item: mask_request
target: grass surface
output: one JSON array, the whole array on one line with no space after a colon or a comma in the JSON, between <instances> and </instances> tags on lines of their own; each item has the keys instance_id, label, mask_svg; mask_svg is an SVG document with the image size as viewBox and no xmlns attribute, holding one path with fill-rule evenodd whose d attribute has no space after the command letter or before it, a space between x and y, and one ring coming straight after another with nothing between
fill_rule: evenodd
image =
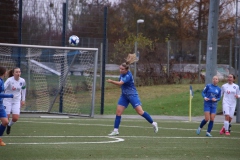
<instances>
[{"instance_id":1,"label":"grass surface","mask_svg":"<svg viewBox=\"0 0 240 160\"><path fill-rule=\"evenodd\" d=\"M57 160L102 159L106 160L114 159L118 160L125 159L137 159L156 160L160 159L167 160L203 160L207 159L216 160L237 160L240 156L239 148L240 140L240 124L233 124L232 129L231 136L219 135L219 130L223 124L215 124L212 132L213 138L205 137L205 127L200 135L196 135L195 131L200 123L189 122L167 121L158 121L159 127L159 131L156 135L153 131L152 126L142 119L124 119L121 124L120 131L120 135L112 138L106 135L112 130L113 124L113 119L56 119L26 118L21 118L12 128L10 136L3 135L3 140L7 145L0 148L1 160Z\"/></svg>"},{"instance_id":2,"label":"grass surface","mask_svg":"<svg viewBox=\"0 0 240 160\"><path fill-rule=\"evenodd\" d=\"M185 116L189 116L189 84L178 84L176 85L163 85L155 86L137 87L138 92L141 100L143 109L148 112L152 115L166 115ZM115 114L116 106L121 92L120 88L114 86L110 86L108 85L105 91L105 100L104 114ZM196 116L203 115L203 99L201 93L205 85L203 84L192 84L194 92L194 96L192 100L192 116ZM100 90L97 94L97 99L96 103L97 105L95 114L100 114L100 108L98 104L100 104ZM136 114L134 110L130 104L126 110L125 110L124 114ZM221 100L218 105L218 112L222 111ZM222 84L218 85L221 86ZM109 88L113 87L115 88Z\"/></svg>"}]
</instances>

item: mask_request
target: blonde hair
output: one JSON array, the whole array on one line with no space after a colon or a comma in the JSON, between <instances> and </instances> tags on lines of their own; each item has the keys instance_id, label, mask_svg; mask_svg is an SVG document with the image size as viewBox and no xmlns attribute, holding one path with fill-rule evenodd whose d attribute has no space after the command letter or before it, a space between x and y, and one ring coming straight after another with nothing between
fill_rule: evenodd
<instances>
[{"instance_id":1,"label":"blonde hair","mask_svg":"<svg viewBox=\"0 0 240 160\"><path fill-rule=\"evenodd\" d=\"M135 53L131 54L128 54L127 58L125 60L127 61L123 63L120 65L122 66L126 69L128 70L129 69L129 65L137 61L137 58Z\"/></svg>"}]
</instances>

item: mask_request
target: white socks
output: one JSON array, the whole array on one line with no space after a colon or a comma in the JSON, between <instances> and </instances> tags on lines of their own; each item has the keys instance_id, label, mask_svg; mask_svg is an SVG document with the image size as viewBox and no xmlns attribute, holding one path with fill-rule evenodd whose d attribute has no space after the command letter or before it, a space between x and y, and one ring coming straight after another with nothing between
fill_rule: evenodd
<instances>
[{"instance_id":1,"label":"white socks","mask_svg":"<svg viewBox=\"0 0 240 160\"><path fill-rule=\"evenodd\" d=\"M12 126L15 122L14 122L11 120L8 125L8 126Z\"/></svg>"},{"instance_id":2,"label":"white socks","mask_svg":"<svg viewBox=\"0 0 240 160\"><path fill-rule=\"evenodd\" d=\"M229 129L229 121L226 121L225 119L224 124L225 131L228 131Z\"/></svg>"}]
</instances>

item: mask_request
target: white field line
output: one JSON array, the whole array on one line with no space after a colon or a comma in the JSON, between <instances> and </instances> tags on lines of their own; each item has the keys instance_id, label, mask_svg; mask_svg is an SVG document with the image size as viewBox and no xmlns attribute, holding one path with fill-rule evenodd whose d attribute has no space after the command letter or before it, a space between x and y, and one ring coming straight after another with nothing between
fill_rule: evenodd
<instances>
[{"instance_id":1,"label":"white field line","mask_svg":"<svg viewBox=\"0 0 240 160\"><path fill-rule=\"evenodd\" d=\"M19 143L6 143L9 145L51 145L62 144L60 145L69 144L101 144L114 143L126 141L122 138L137 138L154 139L208 139L210 138L208 137L161 137L143 136L119 136L115 137L105 136L12 136L8 138L12 138L50 138L87 138L106 138L115 139L111 141L87 142L45 142L37 143L39 142ZM226 139L239 140L240 138L240 137L211 137L210 139Z\"/></svg>"},{"instance_id":2,"label":"white field line","mask_svg":"<svg viewBox=\"0 0 240 160\"><path fill-rule=\"evenodd\" d=\"M18 121L20 122L31 123L35 123L50 124L63 125L61 124L67 125L71 125L86 126L98 126L109 127L113 127L113 125L99 124L89 124L83 123L85 124L73 123L68 123L52 122L44 122L28 121ZM196 131L196 130L198 126L196 126L196 129L179 128L172 128L160 127L158 126L159 129L170 130L176 130L191 131ZM121 125L121 127L132 128L153 128L151 127L135 126L133 126ZM212 132L219 132L219 130L212 130ZM230 131L236 133L240 133L240 132L232 131ZM206 130L201 130L204 131Z\"/></svg>"},{"instance_id":3,"label":"white field line","mask_svg":"<svg viewBox=\"0 0 240 160\"><path fill-rule=\"evenodd\" d=\"M12 136L8 138L26 138L24 137L31 138L79 138L77 137L84 138L104 138L102 137L107 138L114 139L110 141L100 141L96 142L98 141L92 142L45 142L45 143L43 142L39 143L35 142L29 143L6 143L9 144L14 144L14 145L18 144L35 145L42 145L51 144L49 145L54 144L101 144L122 142L124 141L124 139L117 137L101 136Z\"/></svg>"}]
</instances>

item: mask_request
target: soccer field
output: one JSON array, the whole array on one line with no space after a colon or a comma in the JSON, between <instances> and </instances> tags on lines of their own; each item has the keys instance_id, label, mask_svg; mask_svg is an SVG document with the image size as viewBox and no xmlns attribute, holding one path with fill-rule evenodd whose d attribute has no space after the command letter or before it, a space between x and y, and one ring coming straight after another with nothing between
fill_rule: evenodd
<instances>
[{"instance_id":1,"label":"soccer field","mask_svg":"<svg viewBox=\"0 0 240 160\"><path fill-rule=\"evenodd\" d=\"M7 145L0 148L0 160L62 160L95 159L106 160L114 159L119 160L123 159L174 160L203 160L207 159L216 160L235 160L240 159L240 125L235 123L232 126L231 136L219 135L219 130L223 125L219 123L215 123L212 133L213 137L210 138L205 136L207 125L199 136L195 132L200 122L169 121L158 120L159 128L159 132L155 134L151 125L147 123L144 119L123 119L120 128L120 135L116 137L111 137L107 136L113 128L114 119L90 119L80 118L58 119L34 118L21 118L12 128L11 133L8 137L5 133L3 139Z\"/></svg>"}]
</instances>

